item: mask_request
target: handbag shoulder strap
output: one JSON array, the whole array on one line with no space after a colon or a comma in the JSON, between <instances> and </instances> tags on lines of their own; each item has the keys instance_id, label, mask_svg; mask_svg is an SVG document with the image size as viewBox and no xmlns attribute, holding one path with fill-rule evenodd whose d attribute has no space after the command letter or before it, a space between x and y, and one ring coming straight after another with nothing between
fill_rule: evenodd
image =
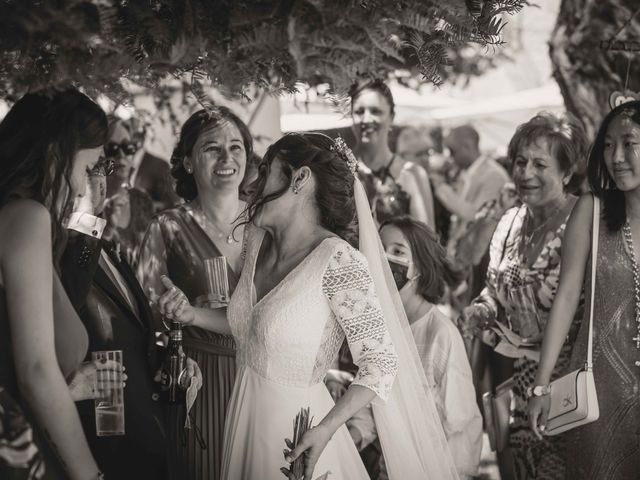
<instances>
[{"instance_id":1,"label":"handbag shoulder strap","mask_svg":"<svg viewBox=\"0 0 640 480\"><path fill-rule=\"evenodd\" d=\"M593 211L591 255L592 259L591 264L591 285L590 300L589 323L589 331L587 355L587 361L585 366L587 370L592 370L593 332L594 303L596 283L596 273L599 237L600 215L600 200L598 196L593 195Z\"/></svg>"}]
</instances>

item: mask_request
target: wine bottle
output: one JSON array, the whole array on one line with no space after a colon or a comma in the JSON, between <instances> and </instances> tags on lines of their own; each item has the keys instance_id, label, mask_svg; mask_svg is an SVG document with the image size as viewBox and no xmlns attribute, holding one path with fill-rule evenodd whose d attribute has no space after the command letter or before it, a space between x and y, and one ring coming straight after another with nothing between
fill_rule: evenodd
<instances>
[{"instance_id":1,"label":"wine bottle","mask_svg":"<svg viewBox=\"0 0 640 480\"><path fill-rule=\"evenodd\" d=\"M162 365L161 374L161 388L164 393L167 402L171 404L176 404L184 402L186 378L186 356L184 353L182 345L182 327L180 322L173 321L170 323L169 340L165 358Z\"/></svg>"}]
</instances>

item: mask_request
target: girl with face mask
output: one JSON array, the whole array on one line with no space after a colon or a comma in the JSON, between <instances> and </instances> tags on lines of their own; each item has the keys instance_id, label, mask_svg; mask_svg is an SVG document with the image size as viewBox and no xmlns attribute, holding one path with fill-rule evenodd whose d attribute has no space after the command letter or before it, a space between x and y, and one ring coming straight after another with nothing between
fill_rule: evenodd
<instances>
[{"instance_id":1,"label":"girl with face mask","mask_svg":"<svg viewBox=\"0 0 640 480\"><path fill-rule=\"evenodd\" d=\"M384 223L380 229L380 236L391 266L426 375L433 392L436 405L459 477L468 478L477 474L482 446L482 419L477 405L470 367L461 335L451 320L436 307L441 301L447 286L455 287L462 279L461 273L455 270L433 231L425 224L407 217L399 217Z\"/></svg>"}]
</instances>

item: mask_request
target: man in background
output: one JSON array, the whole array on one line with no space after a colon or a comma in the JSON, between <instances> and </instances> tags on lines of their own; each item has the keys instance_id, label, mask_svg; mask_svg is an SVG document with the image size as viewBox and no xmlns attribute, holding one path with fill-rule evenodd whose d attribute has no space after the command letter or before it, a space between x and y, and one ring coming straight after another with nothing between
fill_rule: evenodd
<instances>
[{"instance_id":1,"label":"man in background","mask_svg":"<svg viewBox=\"0 0 640 480\"><path fill-rule=\"evenodd\" d=\"M144 147L147 131L143 123L135 117L128 120L114 119L111 123L109 142L105 146L105 155L117 161L118 167L115 173L109 180L109 191L116 193L116 187L133 187L148 194L153 202L155 213L172 207L180 201L174 190L170 167L168 162L146 151Z\"/></svg>"},{"instance_id":2,"label":"man in background","mask_svg":"<svg viewBox=\"0 0 640 480\"><path fill-rule=\"evenodd\" d=\"M449 150L454 163L460 171L455 187L448 184L441 178L434 176L433 181L435 188L435 194L438 199L453 215L449 238L449 253L453 255L456 244L464 233L469 222L473 220L482 205L489 201L498 199L503 185L511 180L505 169L493 159L487 156L481 155L479 147L479 133L470 125L464 125L453 129L445 139L445 145Z\"/></svg>"}]
</instances>

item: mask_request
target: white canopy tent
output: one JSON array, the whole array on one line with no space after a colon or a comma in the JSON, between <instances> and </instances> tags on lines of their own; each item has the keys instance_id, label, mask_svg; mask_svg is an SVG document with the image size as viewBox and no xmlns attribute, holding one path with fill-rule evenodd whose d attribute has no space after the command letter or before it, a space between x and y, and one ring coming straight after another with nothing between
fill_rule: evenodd
<instances>
[{"instance_id":1,"label":"white canopy tent","mask_svg":"<svg viewBox=\"0 0 640 480\"><path fill-rule=\"evenodd\" d=\"M486 152L494 151L503 152L517 125L524 123L540 111L560 112L564 110L564 103L558 87L553 81L543 86L472 101L453 98L442 93L430 91L421 92L403 87L392 86L392 92L396 106L395 125L428 125L448 128L463 124L472 124L478 131L481 138L481 149ZM315 130L323 130L348 127L352 124L350 116L332 110L332 106L315 101L308 109L308 114L293 105L291 98L286 97L280 100L282 114L280 118L281 131L285 132Z\"/></svg>"}]
</instances>

